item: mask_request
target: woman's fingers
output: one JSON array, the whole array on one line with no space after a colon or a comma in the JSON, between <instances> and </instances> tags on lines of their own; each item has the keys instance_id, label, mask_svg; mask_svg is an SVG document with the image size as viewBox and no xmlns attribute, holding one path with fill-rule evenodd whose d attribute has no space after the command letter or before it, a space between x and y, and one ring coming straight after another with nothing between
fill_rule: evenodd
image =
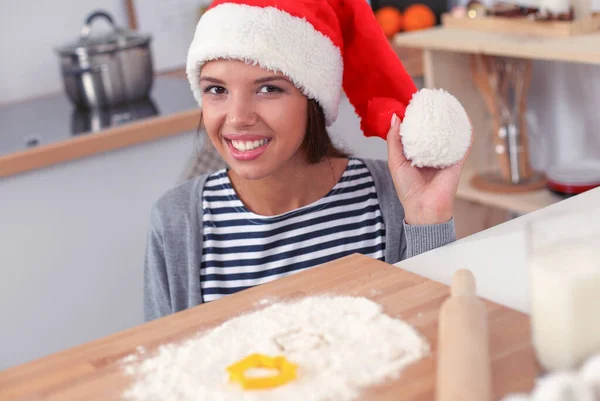
<instances>
[{"instance_id":1,"label":"woman's fingers","mask_svg":"<svg viewBox=\"0 0 600 401\"><path fill-rule=\"evenodd\" d=\"M391 121L391 125L387 135L388 153L388 163L391 169L395 169L401 166L407 162L404 154L402 142L399 132L400 126L400 120L396 114L393 114Z\"/></svg>"}]
</instances>

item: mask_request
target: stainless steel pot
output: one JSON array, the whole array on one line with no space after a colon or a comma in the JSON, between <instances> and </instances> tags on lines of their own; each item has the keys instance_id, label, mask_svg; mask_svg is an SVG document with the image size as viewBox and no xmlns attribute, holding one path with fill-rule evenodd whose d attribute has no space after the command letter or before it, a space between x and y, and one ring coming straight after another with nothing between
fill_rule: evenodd
<instances>
[{"instance_id":1,"label":"stainless steel pot","mask_svg":"<svg viewBox=\"0 0 600 401\"><path fill-rule=\"evenodd\" d=\"M111 16L103 11L97 11L88 16L81 31L80 37L76 42L55 49L59 54L65 92L74 104L83 109L104 108L138 100L147 96L152 86L154 74L150 47L151 37L147 35L142 35L116 26ZM107 34L91 36L91 24L98 19L106 19L113 30Z\"/></svg>"}]
</instances>

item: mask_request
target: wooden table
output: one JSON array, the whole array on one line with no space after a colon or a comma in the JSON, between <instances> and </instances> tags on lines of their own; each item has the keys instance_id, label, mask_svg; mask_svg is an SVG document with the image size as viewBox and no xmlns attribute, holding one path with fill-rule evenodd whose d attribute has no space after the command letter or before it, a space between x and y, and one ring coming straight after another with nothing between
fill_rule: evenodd
<instances>
[{"instance_id":1,"label":"wooden table","mask_svg":"<svg viewBox=\"0 0 600 401\"><path fill-rule=\"evenodd\" d=\"M8 370L0 372L0 401L45 400L118 400L129 380L119 369L118 360L134 352L138 346L144 346L150 354L160 344L181 340L199 331L219 325L235 313L253 310L256 303L267 296L290 299L325 293L365 297L382 304L387 315L401 318L416 328L430 343L433 351L431 356L407 368L399 379L364 391L361 400L433 400L434 392L438 310L450 292L447 286L418 276L391 265L360 255L352 255L333 262L193 308L115 334ZM530 390L538 370L530 341L528 316L486 301L490 333L494 395L497 400L509 392Z\"/></svg>"}]
</instances>

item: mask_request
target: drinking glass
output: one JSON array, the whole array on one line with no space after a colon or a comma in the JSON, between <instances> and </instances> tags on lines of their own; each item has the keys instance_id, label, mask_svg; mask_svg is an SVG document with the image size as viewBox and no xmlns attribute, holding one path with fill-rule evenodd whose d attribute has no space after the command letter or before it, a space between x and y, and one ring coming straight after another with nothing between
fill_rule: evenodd
<instances>
[{"instance_id":1,"label":"drinking glass","mask_svg":"<svg viewBox=\"0 0 600 401\"><path fill-rule=\"evenodd\" d=\"M539 364L545 371L577 368L587 357L600 351L600 207L590 210L577 210L549 213L540 213L527 223L528 261L530 280L532 341Z\"/></svg>"}]
</instances>

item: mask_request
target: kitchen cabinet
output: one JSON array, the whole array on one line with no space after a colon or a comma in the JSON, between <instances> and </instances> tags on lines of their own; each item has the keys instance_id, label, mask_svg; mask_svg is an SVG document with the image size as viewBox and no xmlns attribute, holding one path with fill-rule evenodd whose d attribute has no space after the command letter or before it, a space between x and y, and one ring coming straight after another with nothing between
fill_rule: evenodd
<instances>
[{"instance_id":1,"label":"kitchen cabinet","mask_svg":"<svg viewBox=\"0 0 600 401\"><path fill-rule=\"evenodd\" d=\"M0 263L3 278L0 282L0 314L3 318L0 339L0 370L136 325L143 321L142 304L143 260L151 205L164 192L180 179L191 154L197 145L196 132L190 131L158 140L103 153L6 178L0 180Z\"/></svg>"}]
</instances>

